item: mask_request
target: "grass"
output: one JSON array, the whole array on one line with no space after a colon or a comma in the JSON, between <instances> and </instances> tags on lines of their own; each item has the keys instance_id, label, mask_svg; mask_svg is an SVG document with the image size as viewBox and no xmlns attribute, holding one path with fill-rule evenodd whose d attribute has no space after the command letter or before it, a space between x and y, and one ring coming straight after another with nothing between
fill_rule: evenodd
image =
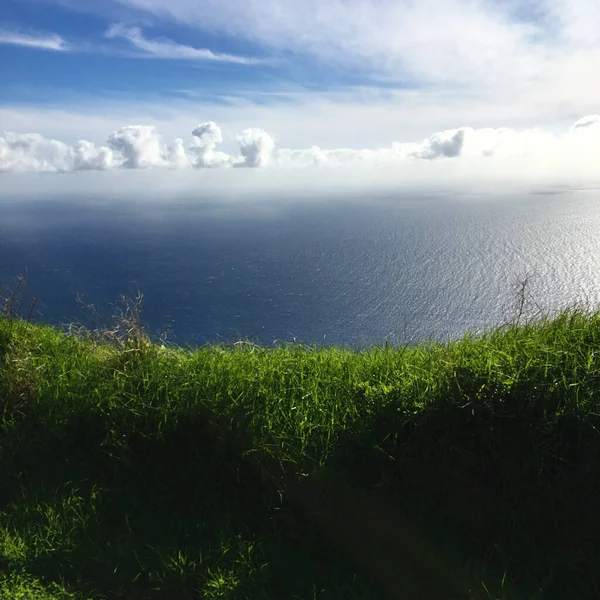
<instances>
[{"instance_id":1,"label":"grass","mask_svg":"<svg viewBox=\"0 0 600 600\"><path fill-rule=\"evenodd\" d=\"M46 600L139 599L466 599L594 599L600 597L600 430L600 313L572 309L550 319L500 328L487 334L444 344L428 343L406 348L375 347L359 352L338 347L314 348L293 345L267 349L246 343L189 350L150 343L139 329L127 326L112 341L80 330L76 335L11 317L0 317L0 599Z\"/></svg>"}]
</instances>

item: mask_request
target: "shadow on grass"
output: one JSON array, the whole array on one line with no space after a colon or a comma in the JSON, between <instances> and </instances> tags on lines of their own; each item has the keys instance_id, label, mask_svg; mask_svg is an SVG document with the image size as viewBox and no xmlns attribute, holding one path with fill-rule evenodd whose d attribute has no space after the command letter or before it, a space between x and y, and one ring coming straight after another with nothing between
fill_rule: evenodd
<instances>
[{"instance_id":1,"label":"shadow on grass","mask_svg":"<svg viewBox=\"0 0 600 600\"><path fill-rule=\"evenodd\" d=\"M236 425L201 407L168 423L139 418L131 429L95 411L70 413L67 421L56 421L52 427L34 411L8 431L3 441L1 502L6 508L4 520L17 548L0 566L3 570L22 568L34 576L63 581L97 598L320 598L393 599L544 598L589 597L590 590L599 591L600 522L594 500L600 496L600 439L593 423L566 414L549 421L536 403L527 403L517 392L496 408L493 396L467 406L451 399L408 420L393 400L357 432L344 433L326 467L301 480L281 472L264 473L247 453L250 444ZM26 549L19 554L17 537Z\"/></svg>"},{"instance_id":2,"label":"shadow on grass","mask_svg":"<svg viewBox=\"0 0 600 600\"><path fill-rule=\"evenodd\" d=\"M31 575L57 581L64 580L73 588L98 598L309 598L318 592L320 597L373 598L373 585L365 574L362 583L348 566L343 549L321 544L321 539L302 528L300 516L283 507L276 489L243 455L242 439L232 431L225 431L210 413L191 414L157 436L149 430L127 434L111 431L108 421L103 422L97 414L78 415L52 434L45 425L32 423L6 446L2 467L6 477L1 495L3 506L8 506L3 521L24 540L28 553L0 566L3 570L24 569Z\"/></svg>"},{"instance_id":3,"label":"shadow on grass","mask_svg":"<svg viewBox=\"0 0 600 600\"><path fill-rule=\"evenodd\" d=\"M600 418L587 416L586 420L567 414L549 420L537 403L528 404L517 392L512 399L504 399L501 411L494 411L484 398L479 406L467 406L449 401L443 409L424 410L415 418L406 422L393 403L364 428L364 437L352 434L342 441L332 463L345 480L337 493L351 499L354 522L364 524L362 529L354 528L346 534L355 540L348 545L359 555L365 554L364 540L371 538L370 561L381 566L395 543L396 555L420 560L430 581L432 576L447 583L446 590L471 588L473 597L542 598L590 597L590 589L600 595L600 574L595 566L600 555L600 522L595 504L589 499L600 497ZM401 525L409 535L394 534ZM368 497L358 490L372 490ZM392 568L379 579L385 581ZM449 597L433 593L429 597ZM414 540L407 550L407 540ZM336 501L337 508L345 503Z\"/></svg>"}]
</instances>

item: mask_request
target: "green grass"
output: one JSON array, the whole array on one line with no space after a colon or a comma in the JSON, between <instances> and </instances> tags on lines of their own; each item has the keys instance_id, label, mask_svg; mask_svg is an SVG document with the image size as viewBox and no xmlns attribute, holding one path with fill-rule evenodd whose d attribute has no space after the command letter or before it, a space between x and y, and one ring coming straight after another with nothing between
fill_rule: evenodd
<instances>
[{"instance_id":1,"label":"green grass","mask_svg":"<svg viewBox=\"0 0 600 600\"><path fill-rule=\"evenodd\" d=\"M346 349L291 346L266 349L249 344L204 347L193 351L151 344L138 336L118 347L17 320L0 317L0 600L177 599L485 599L594 599L600 597L600 407L600 314L573 310L555 317L445 344L430 343L407 348L375 347L359 352Z\"/></svg>"}]
</instances>

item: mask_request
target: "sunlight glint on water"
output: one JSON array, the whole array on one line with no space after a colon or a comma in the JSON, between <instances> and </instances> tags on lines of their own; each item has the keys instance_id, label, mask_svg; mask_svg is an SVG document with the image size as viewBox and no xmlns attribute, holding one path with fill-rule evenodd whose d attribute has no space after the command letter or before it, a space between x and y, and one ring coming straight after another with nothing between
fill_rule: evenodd
<instances>
[{"instance_id":1,"label":"sunlight glint on water","mask_svg":"<svg viewBox=\"0 0 600 600\"><path fill-rule=\"evenodd\" d=\"M530 292L541 309L552 310L577 302L592 305L600 303L600 204L597 192L584 191L550 195L523 194L519 197L395 197L315 202L288 201L257 203L208 202L199 198L149 204L96 198L0 202L0 277L6 279L27 271L30 291L40 298L40 318L54 323L78 318L77 292L108 314L117 295L139 286L146 298L145 319L155 332L171 324L173 341L184 344L249 337L267 345L276 340L361 345L387 340L397 343L432 337L443 339L504 322L515 311L515 282L531 274Z\"/></svg>"}]
</instances>

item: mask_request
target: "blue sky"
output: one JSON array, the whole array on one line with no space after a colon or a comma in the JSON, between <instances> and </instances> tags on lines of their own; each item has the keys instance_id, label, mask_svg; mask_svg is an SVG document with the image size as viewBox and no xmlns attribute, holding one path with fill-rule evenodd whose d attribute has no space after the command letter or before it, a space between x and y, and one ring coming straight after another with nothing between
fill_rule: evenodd
<instances>
[{"instance_id":1,"label":"blue sky","mask_svg":"<svg viewBox=\"0 0 600 600\"><path fill-rule=\"evenodd\" d=\"M47 103L68 103L73 96L131 94L169 97L194 90L199 93L228 95L234 93L242 86L269 85L275 70L270 66L243 65L202 60L174 60L147 58L132 45L121 39L106 39L105 34L121 11L100 15L90 12L78 12L56 4L14 0L5 0L2 10L4 30L14 32L16 39L30 37L41 39L57 34L65 41L65 51L55 51L17 44L0 44L1 75L4 83L0 91L0 101L15 103L39 103L41 90ZM195 32L184 26L162 23L154 18L151 29L153 38L164 37L177 40L181 45L189 44L219 52L243 55L257 53L258 49L237 41ZM128 21L138 26L140 19L132 16Z\"/></svg>"},{"instance_id":2,"label":"blue sky","mask_svg":"<svg viewBox=\"0 0 600 600\"><path fill-rule=\"evenodd\" d=\"M405 93L419 90L424 103L445 103L446 118L437 118L430 126L480 126L517 125L519 110L548 123L571 119L591 110L589 79L582 77L599 56L600 8L595 0L320 0L58 0L3 0L0 10L0 103L5 106L70 107L95 103L100 110L102 99L153 102L189 99L200 102L227 104L237 100L259 104L316 101L333 96L336 101L375 105L413 97ZM487 124L476 114L477 123L453 122L455 112L472 115L471 109L459 110L471 99L472 103L517 103L517 110L495 108Z\"/></svg>"},{"instance_id":3,"label":"blue sky","mask_svg":"<svg viewBox=\"0 0 600 600\"><path fill-rule=\"evenodd\" d=\"M33 153L32 163L42 170L60 170L67 165L164 164L176 158L183 164L213 165L269 162L255 159L267 150L292 161L325 163L351 160L368 161L388 157L458 158L467 154L491 156L507 151L509 138L516 154L532 151L535 139L541 149L570 131L575 120L600 113L600 81L596 75L600 57L600 3L593 0L22 0L3 0L0 10L0 131L13 132L0 138L9 158L0 170L9 171L28 163L27 152ZM198 124L218 123L218 133L191 135ZM140 151L141 160L126 161L123 139ZM255 131L245 136L246 150L239 150L240 131ZM77 140L89 140L90 145L74 150ZM29 133L42 137L18 138Z\"/></svg>"},{"instance_id":4,"label":"blue sky","mask_svg":"<svg viewBox=\"0 0 600 600\"><path fill-rule=\"evenodd\" d=\"M90 3L73 4L40 0L4 0L0 15L0 58L0 72L3 82L0 92L0 102L27 105L68 105L74 98L128 96L133 94L152 99L186 97L227 102L230 97L246 97L257 103L286 101L286 94L301 90L329 91L373 84L369 73L337 64L332 67L297 49L272 48L238 35L208 31L177 19L166 19L146 11L104 1L102 10L92 7ZM412 86L408 77L406 81L376 82L382 88ZM151 44L169 44L149 51L136 44L136 35ZM216 59L202 57L202 51L213 53ZM120 34L110 36L111 28ZM173 49L183 56L172 56Z\"/></svg>"}]
</instances>

